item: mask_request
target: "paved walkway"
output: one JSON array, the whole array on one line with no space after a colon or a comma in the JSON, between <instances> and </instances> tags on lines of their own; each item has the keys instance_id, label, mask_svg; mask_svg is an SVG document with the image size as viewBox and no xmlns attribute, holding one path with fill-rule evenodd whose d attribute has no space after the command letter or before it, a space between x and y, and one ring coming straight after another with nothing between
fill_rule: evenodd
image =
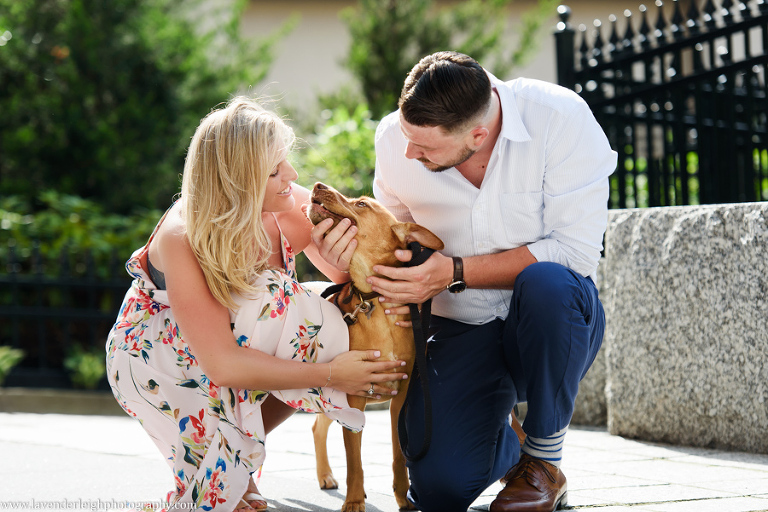
<instances>
[{"instance_id":1,"label":"paved walkway","mask_svg":"<svg viewBox=\"0 0 768 512\"><path fill-rule=\"evenodd\" d=\"M127 417L15 413L0 413L0 510L9 509L14 501L25 502L25 506L14 505L16 510L107 510L161 499L172 484L170 472L137 421ZM566 440L564 470L569 482L569 509L581 511L614 512L726 512L768 511L768 456L679 447L633 441L610 435L602 430L571 427ZM272 434L267 445L268 453L260 489L270 501L272 512L328 512L340 510L343 501L345 469L341 428L336 425L332 428L329 442L335 474L343 488L336 491L321 491L315 480L311 427L313 416L306 414L297 414ZM393 512L397 510L391 490L389 423L387 411L370 411L363 442L368 512ZM500 487L497 483L477 500L471 510L485 510Z\"/></svg>"}]
</instances>

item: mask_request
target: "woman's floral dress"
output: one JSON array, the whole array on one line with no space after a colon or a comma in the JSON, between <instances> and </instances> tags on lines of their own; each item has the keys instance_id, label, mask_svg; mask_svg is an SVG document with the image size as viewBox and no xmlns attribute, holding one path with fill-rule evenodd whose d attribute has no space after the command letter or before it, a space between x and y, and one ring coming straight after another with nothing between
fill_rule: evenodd
<instances>
[{"instance_id":1,"label":"woman's floral dress","mask_svg":"<svg viewBox=\"0 0 768 512\"><path fill-rule=\"evenodd\" d=\"M175 478L175 489L168 494L168 503L193 504L197 510L232 511L245 493L251 473L258 478L265 455L265 436L260 406L269 393L294 408L310 412L323 412L346 427L356 431L363 428L364 418L361 411L349 408L345 393L329 388L317 388L282 391L243 390L217 386L203 374L176 324L164 290L157 290L146 270L146 254L154 233L147 245L136 251L125 265L134 279L107 340L107 374L115 397L125 411L139 420L171 467ZM327 362L348 349L348 330L337 308L305 288L296 280L294 257L290 245L280 232L285 271L270 270L263 272L257 282L260 292L253 296L237 298L239 309L230 313L234 334L239 345L255 349L284 359L318 363Z\"/></svg>"}]
</instances>

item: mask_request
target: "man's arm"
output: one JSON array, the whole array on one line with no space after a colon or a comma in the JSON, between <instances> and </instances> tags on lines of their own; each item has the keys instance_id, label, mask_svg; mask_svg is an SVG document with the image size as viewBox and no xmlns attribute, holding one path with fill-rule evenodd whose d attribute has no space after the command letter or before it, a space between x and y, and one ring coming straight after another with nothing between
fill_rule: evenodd
<instances>
[{"instance_id":1,"label":"man's arm","mask_svg":"<svg viewBox=\"0 0 768 512\"><path fill-rule=\"evenodd\" d=\"M373 289L384 297L383 302L407 303L422 303L443 291L453 280L453 263L451 258L435 252L424 264L414 267L396 267L374 266L375 272L389 278L369 277L367 281L372 285ZM488 289L511 289L518 274L528 266L537 261L525 245L517 248L497 253L463 258L464 280L469 288ZM402 250L394 253L400 261L410 261L411 251Z\"/></svg>"}]
</instances>

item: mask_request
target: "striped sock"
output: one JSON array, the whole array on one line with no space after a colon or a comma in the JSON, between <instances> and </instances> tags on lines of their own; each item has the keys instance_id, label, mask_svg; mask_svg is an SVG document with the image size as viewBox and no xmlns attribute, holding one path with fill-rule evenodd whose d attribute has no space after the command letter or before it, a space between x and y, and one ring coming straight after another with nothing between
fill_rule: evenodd
<instances>
[{"instance_id":1,"label":"striped sock","mask_svg":"<svg viewBox=\"0 0 768 512\"><path fill-rule=\"evenodd\" d=\"M557 467L561 466L562 454L564 439L568 426L550 436L543 438L538 438L528 435L525 440L522 449L523 452L533 457L541 459Z\"/></svg>"}]
</instances>

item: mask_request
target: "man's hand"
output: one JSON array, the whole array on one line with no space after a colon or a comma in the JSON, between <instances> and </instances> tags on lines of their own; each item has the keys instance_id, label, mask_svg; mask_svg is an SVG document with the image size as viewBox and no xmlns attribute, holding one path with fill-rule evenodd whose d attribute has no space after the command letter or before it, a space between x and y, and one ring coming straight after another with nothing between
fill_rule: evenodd
<instances>
[{"instance_id":1,"label":"man's hand","mask_svg":"<svg viewBox=\"0 0 768 512\"><path fill-rule=\"evenodd\" d=\"M353 238L357 233L357 227L352 225L350 219L343 219L332 229L330 229L333 224L333 219L325 219L313 228L311 234L311 239L318 249L320 256L337 269L342 272L348 272L351 258L357 245L357 241Z\"/></svg>"},{"instance_id":2,"label":"man's hand","mask_svg":"<svg viewBox=\"0 0 768 512\"><path fill-rule=\"evenodd\" d=\"M373 271L390 279L370 276L366 281L372 285L374 291L383 295L382 302L397 303L410 303L421 304L445 290L452 280L453 274L453 260L435 251L423 264L413 267L390 267L379 265L373 267ZM405 250L397 250L394 255L401 261L406 262L411 260L411 251ZM393 311L389 314L397 314Z\"/></svg>"}]
</instances>

